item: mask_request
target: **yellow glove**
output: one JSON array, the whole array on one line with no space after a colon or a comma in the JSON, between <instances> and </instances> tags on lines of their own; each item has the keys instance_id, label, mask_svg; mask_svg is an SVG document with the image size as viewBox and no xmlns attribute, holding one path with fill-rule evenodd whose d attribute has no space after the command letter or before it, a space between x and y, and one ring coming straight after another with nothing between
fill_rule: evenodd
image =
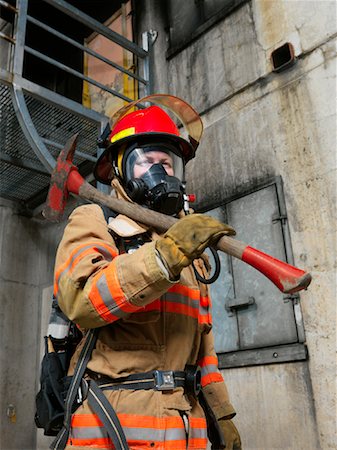
<instances>
[{"instance_id":1,"label":"yellow glove","mask_svg":"<svg viewBox=\"0 0 337 450\"><path fill-rule=\"evenodd\" d=\"M164 236L156 241L156 248L160 256L173 278L177 278L180 274L181 270L191 264L193 260L201 255L207 247L215 243L224 235L234 235L235 231L232 227L221 223L215 219L209 216L201 214L193 214L184 217L177 222L164 234Z\"/></svg>"},{"instance_id":2,"label":"yellow glove","mask_svg":"<svg viewBox=\"0 0 337 450\"><path fill-rule=\"evenodd\" d=\"M232 420L228 420L220 419L218 422L222 431L223 432L226 445L226 450L242 450L241 441L241 439L238 431Z\"/></svg>"}]
</instances>

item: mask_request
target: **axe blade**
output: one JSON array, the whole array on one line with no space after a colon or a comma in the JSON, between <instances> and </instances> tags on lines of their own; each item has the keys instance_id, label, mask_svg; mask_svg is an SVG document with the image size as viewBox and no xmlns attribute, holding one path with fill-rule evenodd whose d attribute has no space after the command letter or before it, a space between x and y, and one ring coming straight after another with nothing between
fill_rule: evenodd
<instances>
[{"instance_id":1,"label":"axe blade","mask_svg":"<svg viewBox=\"0 0 337 450\"><path fill-rule=\"evenodd\" d=\"M42 213L47 220L54 222L58 222L62 219L65 205L69 195L69 192L67 184L69 175L72 170L77 168L72 163L78 137L78 132L68 140L57 159L55 167L51 175L51 180L45 207Z\"/></svg>"}]
</instances>

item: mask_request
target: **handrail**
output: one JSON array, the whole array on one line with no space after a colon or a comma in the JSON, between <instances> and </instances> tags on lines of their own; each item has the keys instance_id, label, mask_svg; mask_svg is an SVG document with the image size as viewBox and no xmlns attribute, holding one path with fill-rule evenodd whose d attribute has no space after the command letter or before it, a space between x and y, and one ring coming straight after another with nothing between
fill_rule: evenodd
<instances>
[{"instance_id":1,"label":"handrail","mask_svg":"<svg viewBox=\"0 0 337 450\"><path fill-rule=\"evenodd\" d=\"M12 5L7 2L3 0L0 0L0 6L2 6L7 9L13 12L13 13L17 13L18 11L18 9Z\"/></svg>"},{"instance_id":2,"label":"handrail","mask_svg":"<svg viewBox=\"0 0 337 450\"><path fill-rule=\"evenodd\" d=\"M53 27L34 17L28 13L29 0L17 0L17 8L15 8L18 13L16 23L16 34L11 43L15 44L13 72L16 75L23 76L23 64L25 52L29 53L53 66L95 86L103 91L107 92L120 99L127 102L131 102L134 100L112 88L88 76L79 70L70 67L68 63L63 63L31 46L25 44L27 23L29 22L73 46L83 52L99 60L143 85L144 93L148 95L151 91L151 73L150 66L152 62L151 55L151 39L147 40L148 45L146 48L143 41L143 47L139 46L121 35L117 33L64 0L42 0L47 4L57 9L68 16L123 48L131 52L136 56L143 59L143 77L128 68L120 65L81 43L69 36L62 33ZM0 32L0 38L3 37ZM6 3L5 0L0 1Z\"/></svg>"},{"instance_id":3,"label":"handrail","mask_svg":"<svg viewBox=\"0 0 337 450\"><path fill-rule=\"evenodd\" d=\"M7 9L15 14L17 14L18 11L17 8L7 2L3 0L0 0L0 6L1 6ZM15 39L11 36L1 31L0 32L0 38L6 40L6 41L11 43L11 44L15 45Z\"/></svg>"},{"instance_id":4,"label":"handrail","mask_svg":"<svg viewBox=\"0 0 337 450\"><path fill-rule=\"evenodd\" d=\"M15 45L15 39L8 35L0 31L0 38L5 40L9 42L14 45Z\"/></svg>"},{"instance_id":5,"label":"handrail","mask_svg":"<svg viewBox=\"0 0 337 450\"><path fill-rule=\"evenodd\" d=\"M117 69L127 75L135 79L144 84L149 83L145 79L131 72L119 65L101 55L89 48L70 38L66 36L49 26L43 23L29 15L26 16L29 22L33 23L43 29L61 39L80 49L94 57Z\"/></svg>"},{"instance_id":6,"label":"handrail","mask_svg":"<svg viewBox=\"0 0 337 450\"><path fill-rule=\"evenodd\" d=\"M74 19L82 23L103 36L112 41L141 58L144 58L148 56L148 52L143 49L131 41L130 41L121 35L113 31L80 10L71 5L63 0L42 0L63 12Z\"/></svg>"},{"instance_id":7,"label":"handrail","mask_svg":"<svg viewBox=\"0 0 337 450\"><path fill-rule=\"evenodd\" d=\"M24 46L25 51L61 69L78 77L79 78L92 84L128 102L132 102L133 100L116 91L89 77L49 57L38 51L31 48L27 46Z\"/></svg>"}]
</instances>

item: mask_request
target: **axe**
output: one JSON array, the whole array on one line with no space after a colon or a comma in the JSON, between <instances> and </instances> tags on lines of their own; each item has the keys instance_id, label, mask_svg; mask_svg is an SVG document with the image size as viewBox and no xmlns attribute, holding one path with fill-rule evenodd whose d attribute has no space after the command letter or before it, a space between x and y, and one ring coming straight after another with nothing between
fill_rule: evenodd
<instances>
[{"instance_id":1,"label":"axe","mask_svg":"<svg viewBox=\"0 0 337 450\"><path fill-rule=\"evenodd\" d=\"M179 219L144 208L139 205L109 196L99 191L87 182L79 173L78 169L72 162L78 136L77 133L68 140L58 158L56 165L51 176L51 181L45 208L43 214L47 220L56 222L61 220L69 193L75 194L86 200L106 206L113 210L129 217L136 221L152 227L161 232L165 231ZM216 249L224 252L241 260L255 268L268 278L284 293L291 294L307 288L311 281L311 274L277 259L229 236L223 236L216 245Z\"/></svg>"}]
</instances>

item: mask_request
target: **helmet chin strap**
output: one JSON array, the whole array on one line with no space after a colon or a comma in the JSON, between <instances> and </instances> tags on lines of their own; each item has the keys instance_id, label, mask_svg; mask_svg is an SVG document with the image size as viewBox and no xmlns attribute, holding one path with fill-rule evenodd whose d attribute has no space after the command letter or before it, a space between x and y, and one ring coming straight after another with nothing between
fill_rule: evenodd
<instances>
[{"instance_id":1,"label":"helmet chin strap","mask_svg":"<svg viewBox=\"0 0 337 450\"><path fill-rule=\"evenodd\" d=\"M133 201L127 194L119 179L115 177L111 182L111 185L113 189L117 192L118 196L124 200L129 202L133 202Z\"/></svg>"}]
</instances>

